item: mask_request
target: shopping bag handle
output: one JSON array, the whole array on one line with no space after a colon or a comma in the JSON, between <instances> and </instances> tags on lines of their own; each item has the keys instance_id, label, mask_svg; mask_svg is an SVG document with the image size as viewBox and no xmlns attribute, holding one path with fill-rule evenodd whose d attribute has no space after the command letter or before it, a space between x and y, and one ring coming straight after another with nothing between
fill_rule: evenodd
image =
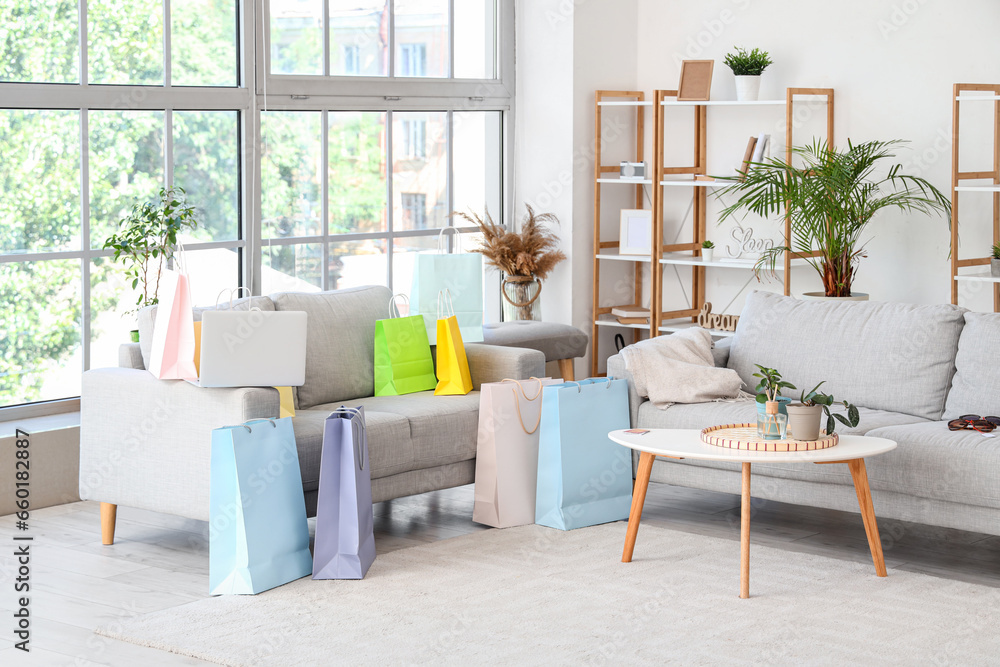
<instances>
[{"instance_id":1,"label":"shopping bag handle","mask_svg":"<svg viewBox=\"0 0 1000 667\"><path fill-rule=\"evenodd\" d=\"M246 291L249 301L248 310L253 310L260 311L260 307L254 307L252 303L253 296L249 288L242 286L234 288L225 288L218 293L215 308L217 311L219 306L219 301L224 293L228 292L229 296L229 310L233 310L234 306L234 296L239 294L243 291Z\"/></svg>"},{"instance_id":2,"label":"shopping bag handle","mask_svg":"<svg viewBox=\"0 0 1000 667\"><path fill-rule=\"evenodd\" d=\"M581 382L571 381L567 381L562 384L568 385L570 384L577 385L578 393L582 393L582 387L584 383L592 384L596 384L602 381L606 382L605 389L610 389L612 380L612 378L591 378Z\"/></svg>"},{"instance_id":3,"label":"shopping bag handle","mask_svg":"<svg viewBox=\"0 0 1000 667\"><path fill-rule=\"evenodd\" d=\"M363 421L360 424L353 418L361 416L361 409L342 406L333 411L333 414L342 413L351 415L352 433L355 449L356 459L359 463L359 470L364 470L365 464L364 451L361 445L362 439L361 435L365 435L366 427Z\"/></svg>"},{"instance_id":4,"label":"shopping bag handle","mask_svg":"<svg viewBox=\"0 0 1000 667\"><path fill-rule=\"evenodd\" d=\"M450 226L448 227L443 227L439 233L438 237L437 248L439 254L447 254L444 247L444 235L446 231L451 231L455 232L456 241L456 245L455 249L457 254L461 252L461 232L456 227Z\"/></svg>"},{"instance_id":5,"label":"shopping bag handle","mask_svg":"<svg viewBox=\"0 0 1000 667\"><path fill-rule=\"evenodd\" d=\"M407 295L403 293L392 294L389 302L390 318L399 318L401 317L396 301L397 298L402 298L409 307L409 300Z\"/></svg>"},{"instance_id":6,"label":"shopping bag handle","mask_svg":"<svg viewBox=\"0 0 1000 667\"><path fill-rule=\"evenodd\" d=\"M517 393L517 389L512 387L512 391L514 395L514 403L517 416L523 430L526 434L531 435L535 433L540 425L541 414L540 410L534 427L529 430L524 423L521 413ZM539 381L539 388L535 396L528 398L523 386L520 381L513 379L503 379L501 383L511 382L516 384L521 391L521 393L528 402L532 402L540 396L542 392L543 386L539 378L532 376L528 379Z\"/></svg>"},{"instance_id":7,"label":"shopping bag handle","mask_svg":"<svg viewBox=\"0 0 1000 667\"><path fill-rule=\"evenodd\" d=\"M443 318L455 315L455 311L451 294L450 289L446 288L438 291L437 306L437 319L443 319Z\"/></svg>"},{"instance_id":8,"label":"shopping bag handle","mask_svg":"<svg viewBox=\"0 0 1000 667\"><path fill-rule=\"evenodd\" d=\"M277 428L275 420L270 418L265 418L261 419L250 420L239 425L247 429L248 433L252 433L252 428L251 430L250 424L255 424L261 422L268 422L275 428Z\"/></svg>"},{"instance_id":9,"label":"shopping bag handle","mask_svg":"<svg viewBox=\"0 0 1000 667\"><path fill-rule=\"evenodd\" d=\"M530 376L529 380L535 380L539 382L539 388L535 395L535 396L529 398L526 393L523 386L519 380L508 378L501 380L501 383L511 382L515 383L519 387L524 398L530 402L536 400L541 394L543 387L540 379L534 376Z\"/></svg>"}]
</instances>

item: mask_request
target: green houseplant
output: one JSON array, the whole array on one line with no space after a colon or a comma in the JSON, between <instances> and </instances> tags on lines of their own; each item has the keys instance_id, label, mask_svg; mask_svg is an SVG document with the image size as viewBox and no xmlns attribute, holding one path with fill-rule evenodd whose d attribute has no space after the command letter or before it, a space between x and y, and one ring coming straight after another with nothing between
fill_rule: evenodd
<instances>
[{"instance_id":1,"label":"green houseplant","mask_svg":"<svg viewBox=\"0 0 1000 667\"><path fill-rule=\"evenodd\" d=\"M759 95L760 76L767 67L773 63L768 52L755 48L748 52L742 48L736 48L735 52L728 53L723 61L734 74L736 86L737 100L742 101L756 101Z\"/></svg>"},{"instance_id":2,"label":"green houseplant","mask_svg":"<svg viewBox=\"0 0 1000 667\"><path fill-rule=\"evenodd\" d=\"M788 405L789 426L793 436L798 440L812 441L818 439L822 419L824 412L827 418L826 427L826 434L833 434L837 420L849 427L856 427L861 419L857 407L846 401L837 402L832 395L819 392L820 386L826 382L822 381L808 392L804 391L800 394L800 402ZM846 415L831 412L831 407L835 404L843 405L847 411Z\"/></svg>"},{"instance_id":3,"label":"green houseplant","mask_svg":"<svg viewBox=\"0 0 1000 667\"><path fill-rule=\"evenodd\" d=\"M773 247L762 253L755 267L758 280L763 271L774 274L777 262L784 252L809 254L818 249L820 257L804 257L822 278L825 297L850 297L859 260L866 256L864 234L877 213L887 208L930 215L935 212L951 213L951 202L928 181L917 176L901 173L902 166L897 163L879 171L883 161L895 157L895 150L903 141L873 141L857 144L848 141L847 150L838 150L817 139L809 146L792 147L792 153L801 160L802 166L796 166L777 157L751 164L743 181L736 177L724 177L719 180L732 180L734 184L720 190L716 196L736 195L737 201L723 210L720 222L742 210L748 210L762 216L773 216L787 212L791 225L790 245Z\"/></svg>"},{"instance_id":4,"label":"green houseplant","mask_svg":"<svg viewBox=\"0 0 1000 667\"><path fill-rule=\"evenodd\" d=\"M714 258L714 253L715 245L711 240L706 240L701 243L701 254L703 261L708 262L712 262Z\"/></svg>"},{"instance_id":5,"label":"green houseplant","mask_svg":"<svg viewBox=\"0 0 1000 667\"><path fill-rule=\"evenodd\" d=\"M143 307L158 303L159 283L163 268L173 258L179 232L185 229L193 229L198 226L193 207L187 204L185 190L179 186L159 191L159 201L138 203L134 205L129 214L119 221L119 230L105 241L103 248L113 250L113 261L123 263L125 276L132 289L137 289L141 286L135 305L127 314L133 314ZM133 331L133 341L137 336L137 331Z\"/></svg>"},{"instance_id":6,"label":"green houseplant","mask_svg":"<svg viewBox=\"0 0 1000 667\"><path fill-rule=\"evenodd\" d=\"M775 369L755 364L760 371L752 375L760 379L755 388L758 414L757 426L758 434L768 440L776 440L785 438L788 415L786 408L791 399L780 396L782 389L796 389L794 385L783 380L780 372Z\"/></svg>"},{"instance_id":7,"label":"green houseplant","mask_svg":"<svg viewBox=\"0 0 1000 667\"><path fill-rule=\"evenodd\" d=\"M991 253L991 273L993 277L1000 277L1000 243L997 243L992 246Z\"/></svg>"}]
</instances>

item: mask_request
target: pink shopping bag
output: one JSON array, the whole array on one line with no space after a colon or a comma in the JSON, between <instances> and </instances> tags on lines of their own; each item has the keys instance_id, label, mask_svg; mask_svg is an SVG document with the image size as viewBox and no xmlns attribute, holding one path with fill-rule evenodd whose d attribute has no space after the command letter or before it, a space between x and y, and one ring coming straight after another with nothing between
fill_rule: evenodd
<instances>
[{"instance_id":1,"label":"pink shopping bag","mask_svg":"<svg viewBox=\"0 0 1000 667\"><path fill-rule=\"evenodd\" d=\"M154 326L149 371L158 379L197 379L198 373L194 360L196 343L194 329L192 306L188 276L181 272L164 269L160 278L159 299Z\"/></svg>"}]
</instances>

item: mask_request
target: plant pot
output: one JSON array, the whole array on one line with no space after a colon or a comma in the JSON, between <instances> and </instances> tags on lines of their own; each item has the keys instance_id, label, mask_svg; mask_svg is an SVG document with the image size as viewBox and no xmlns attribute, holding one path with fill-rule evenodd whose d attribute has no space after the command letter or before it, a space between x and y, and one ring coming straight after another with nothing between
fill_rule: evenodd
<instances>
[{"instance_id":1,"label":"plant pot","mask_svg":"<svg viewBox=\"0 0 1000 667\"><path fill-rule=\"evenodd\" d=\"M139 341L139 331L140 330L136 329L130 331L130 338L132 343L138 343Z\"/></svg>"},{"instance_id":2,"label":"plant pot","mask_svg":"<svg viewBox=\"0 0 1000 667\"><path fill-rule=\"evenodd\" d=\"M1000 259L991 259L991 273L993 277L1000 277Z\"/></svg>"},{"instance_id":3,"label":"plant pot","mask_svg":"<svg viewBox=\"0 0 1000 667\"><path fill-rule=\"evenodd\" d=\"M843 297L832 297L826 296L824 292L806 292L801 295L800 299L805 300L832 301L869 301L869 293L852 292L851 296Z\"/></svg>"},{"instance_id":4,"label":"plant pot","mask_svg":"<svg viewBox=\"0 0 1000 667\"><path fill-rule=\"evenodd\" d=\"M736 96L738 101L758 101L760 84L760 75L739 75L734 77L736 86Z\"/></svg>"},{"instance_id":5,"label":"plant pot","mask_svg":"<svg viewBox=\"0 0 1000 667\"><path fill-rule=\"evenodd\" d=\"M501 292L504 321L529 320L541 321L540 296L542 286L541 281L529 276L506 276L503 281Z\"/></svg>"},{"instance_id":6,"label":"plant pot","mask_svg":"<svg viewBox=\"0 0 1000 667\"><path fill-rule=\"evenodd\" d=\"M787 405L788 419L788 428L793 439L804 441L813 441L818 440L824 411L822 405L807 406L800 403L795 403Z\"/></svg>"},{"instance_id":7,"label":"plant pot","mask_svg":"<svg viewBox=\"0 0 1000 667\"><path fill-rule=\"evenodd\" d=\"M713 261L714 255L714 248L702 248L701 253L702 258L704 262L709 263Z\"/></svg>"}]
</instances>

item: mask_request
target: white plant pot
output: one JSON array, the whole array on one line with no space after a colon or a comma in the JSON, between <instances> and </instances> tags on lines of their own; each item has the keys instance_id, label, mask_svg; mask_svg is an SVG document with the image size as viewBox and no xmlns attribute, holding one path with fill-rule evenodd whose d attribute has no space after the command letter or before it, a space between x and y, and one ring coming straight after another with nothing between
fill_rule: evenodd
<instances>
[{"instance_id":1,"label":"white plant pot","mask_svg":"<svg viewBox=\"0 0 1000 667\"><path fill-rule=\"evenodd\" d=\"M1000 259L991 259L991 273L993 277L1000 277Z\"/></svg>"},{"instance_id":2,"label":"white plant pot","mask_svg":"<svg viewBox=\"0 0 1000 667\"><path fill-rule=\"evenodd\" d=\"M714 257L714 248L702 248L701 253L702 258L704 262L709 263L713 261Z\"/></svg>"},{"instance_id":3,"label":"white plant pot","mask_svg":"<svg viewBox=\"0 0 1000 667\"><path fill-rule=\"evenodd\" d=\"M737 101L758 101L760 85L760 75L741 75L735 77L736 91Z\"/></svg>"},{"instance_id":4,"label":"white plant pot","mask_svg":"<svg viewBox=\"0 0 1000 667\"><path fill-rule=\"evenodd\" d=\"M804 300L837 301L869 301L869 293L852 292L851 296L845 297L829 297L825 295L825 292L807 292L802 294L800 298Z\"/></svg>"}]
</instances>

